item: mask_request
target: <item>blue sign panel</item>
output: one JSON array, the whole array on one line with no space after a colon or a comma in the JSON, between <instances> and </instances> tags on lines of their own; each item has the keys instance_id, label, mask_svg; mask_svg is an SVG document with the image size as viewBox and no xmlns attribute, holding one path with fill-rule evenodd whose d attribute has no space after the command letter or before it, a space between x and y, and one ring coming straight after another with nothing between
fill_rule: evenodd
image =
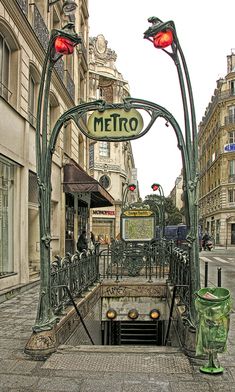
<instances>
[{"instance_id":1,"label":"blue sign panel","mask_svg":"<svg viewBox=\"0 0 235 392\"><path fill-rule=\"evenodd\" d=\"M232 144L228 144L224 146L224 151L227 152L231 152L235 151L235 143L230 143Z\"/></svg>"}]
</instances>

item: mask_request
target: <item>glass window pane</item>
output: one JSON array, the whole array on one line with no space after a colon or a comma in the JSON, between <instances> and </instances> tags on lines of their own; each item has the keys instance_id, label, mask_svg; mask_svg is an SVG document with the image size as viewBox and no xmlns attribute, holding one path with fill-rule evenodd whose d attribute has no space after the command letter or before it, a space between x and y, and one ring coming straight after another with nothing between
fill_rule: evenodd
<instances>
[{"instance_id":1,"label":"glass window pane","mask_svg":"<svg viewBox=\"0 0 235 392\"><path fill-rule=\"evenodd\" d=\"M13 182L14 166L6 163L0 160L0 275L5 275L13 272L13 186Z\"/></svg>"},{"instance_id":2,"label":"glass window pane","mask_svg":"<svg viewBox=\"0 0 235 392\"><path fill-rule=\"evenodd\" d=\"M3 47L2 72L2 76L3 92L3 97L7 100L8 100L9 92L9 73L10 57L10 53L6 43L4 43Z\"/></svg>"}]
</instances>

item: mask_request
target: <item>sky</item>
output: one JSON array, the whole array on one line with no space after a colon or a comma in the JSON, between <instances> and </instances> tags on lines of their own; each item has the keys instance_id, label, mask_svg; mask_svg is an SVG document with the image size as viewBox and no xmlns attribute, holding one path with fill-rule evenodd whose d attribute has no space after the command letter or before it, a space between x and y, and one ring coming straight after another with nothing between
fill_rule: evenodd
<instances>
[{"instance_id":1,"label":"sky","mask_svg":"<svg viewBox=\"0 0 235 392\"><path fill-rule=\"evenodd\" d=\"M129 83L131 96L155 102L170 111L180 125L182 131L184 134L183 112L182 101L176 67L170 57L160 49L155 49L151 42L143 38L143 34L150 25L148 18L155 15L163 21L173 20L175 24L178 38L185 57L192 85L196 115L197 124L200 123L216 87L216 81L226 76L227 72L227 57L235 47L235 25L234 21L235 7L235 0L225 0L221 2L210 0L170 0L166 1L144 0L89 0L89 34L92 38L102 33L108 42L108 47L117 53L116 68ZM140 189L141 198L153 193L151 187L153 183L161 184L165 197L169 195L182 168L182 161L174 130L171 126L167 127L162 119L158 119L148 133L141 138L131 141Z\"/></svg>"}]
</instances>

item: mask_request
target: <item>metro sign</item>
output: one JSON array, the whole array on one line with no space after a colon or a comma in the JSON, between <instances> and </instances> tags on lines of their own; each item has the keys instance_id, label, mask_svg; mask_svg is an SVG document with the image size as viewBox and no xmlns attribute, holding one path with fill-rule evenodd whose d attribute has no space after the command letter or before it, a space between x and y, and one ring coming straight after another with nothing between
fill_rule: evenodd
<instances>
[{"instance_id":1,"label":"metro sign","mask_svg":"<svg viewBox=\"0 0 235 392\"><path fill-rule=\"evenodd\" d=\"M130 138L130 136L134 136L139 134L143 128L143 119L140 113L135 109L126 110L117 108L106 109L106 110L102 112L97 110L92 113L88 120L87 126L89 135L94 137L103 138L111 137L114 138Z\"/></svg>"}]
</instances>

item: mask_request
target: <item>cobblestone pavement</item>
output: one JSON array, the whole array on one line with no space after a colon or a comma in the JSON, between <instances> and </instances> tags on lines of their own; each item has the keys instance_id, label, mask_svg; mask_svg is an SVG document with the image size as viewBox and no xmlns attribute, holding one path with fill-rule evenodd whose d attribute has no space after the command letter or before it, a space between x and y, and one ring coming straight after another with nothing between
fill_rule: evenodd
<instances>
[{"instance_id":1,"label":"cobblestone pavement","mask_svg":"<svg viewBox=\"0 0 235 392\"><path fill-rule=\"evenodd\" d=\"M227 352L219 356L221 364L224 368L224 372L220 375L207 375L200 372L199 367L205 364L206 360L190 359L177 349L162 347L135 347L111 346L107 347L95 346L81 346L77 347L61 346L57 352L53 354L45 361L34 361L24 353L24 347L31 334L31 328L34 323L38 298L38 290L36 286L0 304L0 392L37 392L41 391L50 392L56 391L77 392L171 392L209 392L222 390L226 392L235 392L235 347L234 343L235 331L235 313L231 313L231 323L229 335Z\"/></svg>"}]
</instances>

